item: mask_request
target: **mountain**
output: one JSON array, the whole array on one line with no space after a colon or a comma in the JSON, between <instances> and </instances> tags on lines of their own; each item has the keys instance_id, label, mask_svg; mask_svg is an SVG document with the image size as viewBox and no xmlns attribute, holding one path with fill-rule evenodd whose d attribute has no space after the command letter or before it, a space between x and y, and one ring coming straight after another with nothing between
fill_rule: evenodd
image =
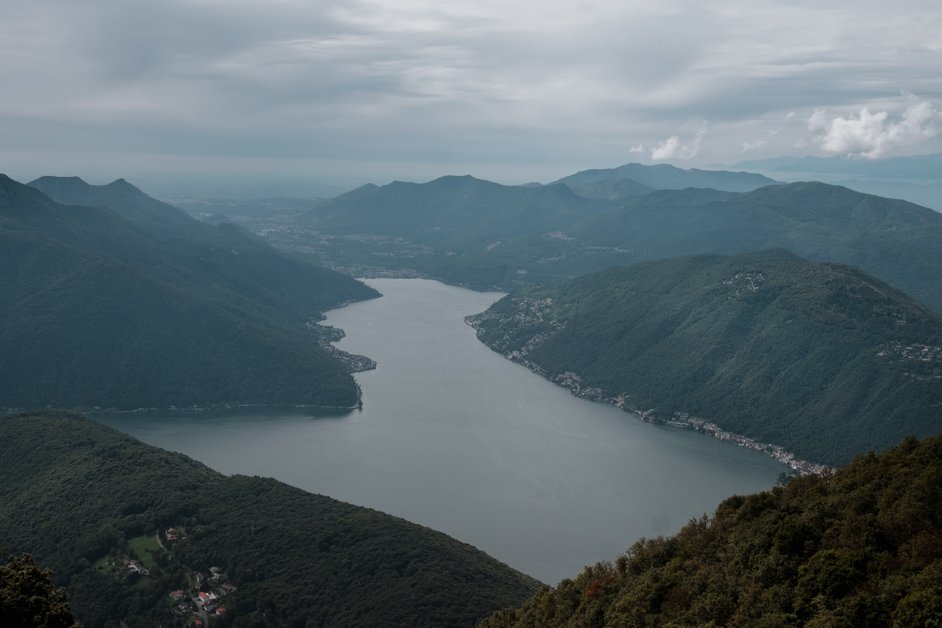
<instances>
[{"instance_id":1,"label":"mountain","mask_svg":"<svg viewBox=\"0 0 942 628\"><path fill-rule=\"evenodd\" d=\"M583 189L592 190L591 186L603 183L610 185L615 182L625 180L652 190L695 188L707 188L732 192L746 192L778 182L763 175L747 172L718 171L694 169L681 169L668 164L647 165L632 163L615 168L584 170L556 181L555 184L564 184L576 191Z\"/></svg>"},{"instance_id":2,"label":"mountain","mask_svg":"<svg viewBox=\"0 0 942 628\"><path fill-rule=\"evenodd\" d=\"M125 183L92 190L98 203L120 207L121 214L109 208L59 204L37 190L0 175L0 358L0 407L85 406L128 408L234 402L351 406L359 395L348 368L319 345L304 324L323 311L349 301L373 297L376 292L346 276L291 259L231 223L213 227L146 197ZM58 191L88 188L79 180L68 180Z\"/></svg>"},{"instance_id":3,"label":"mountain","mask_svg":"<svg viewBox=\"0 0 942 628\"><path fill-rule=\"evenodd\" d=\"M587 183L580 184L574 181L565 185L581 196L592 199L615 201L643 196L653 191L652 188L628 178L620 178L616 176L599 180L594 180Z\"/></svg>"},{"instance_id":4,"label":"mountain","mask_svg":"<svg viewBox=\"0 0 942 628\"><path fill-rule=\"evenodd\" d=\"M307 214L310 221L320 230L339 235L362 234L391 237L406 237L417 243L439 246L464 246L486 242L493 238L506 238L541 230L553 230L585 214L594 204L561 185L532 187L526 186L507 186L466 176L445 176L424 184L396 182L380 187L369 184L323 203Z\"/></svg>"},{"instance_id":5,"label":"mountain","mask_svg":"<svg viewBox=\"0 0 942 628\"><path fill-rule=\"evenodd\" d=\"M555 381L595 398L623 398L627 408L654 412L663 422L682 412L756 440L781 445L803 458L838 465L860 452L888 447L908 434L927 435L942 431L942 319L895 289L851 267L808 262L783 250L729 257L697 256L621 267L582 277L557 287L508 295L472 320L482 341L498 352L530 366Z\"/></svg>"},{"instance_id":6,"label":"mountain","mask_svg":"<svg viewBox=\"0 0 942 628\"><path fill-rule=\"evenodd\" d=\"M78 177L61 177L45 176L28 183L29 186L39 190L60 204L109 208L133 224L154 229L168 229L174 231L195 231L197 228L192 219L183 211L151 197L123 179L118 179L107 185L91 185Z\"/></svg>"},{"instance_id":7,"label":"mountain","mask_svg":"<svg viewBox=\"0 0 942 628\"><path fill-rule=\"evenodd\" d=\"M850 158L841 156L821 157L808 156L800 157L786 156L739 162L736 167L746 168L787 174L833 176L871 178L920 183L939 181L942 176L942 153L938 154L916 155L874 159L864 158Z\"/></svg>"},{"instance_id":8,"label":"mountain","mask_svg":"<svg viewBox=\"0 0 942 628\"><path fill-rule=\"evenodd\" d=\"M545 588L519 609L501 611L481 624L482 628L589 626L934 626L942 620L942 438L936 437L920 442L909 438L892 450L879 455L863 455L829 477L800 477L781 487L756 495L730 497L719 505L713 517L693 520L674 537L639 540L613 564L601 562L553 589Z\"/></svg>"},{"instance_id":9,"label":"mountain","mask_svg":"<svg viewBox=\"0 0 942 628\"><path fill-rule=\"evenodd\" d=\"M177 625L196 616L191 600L199 590L220 595L227 617L213 620L213 625L291 626L318 625L359 626L469 626L499 607L521 603L538 584L474 548L437 532L382 513L305 492L267 478L222 475L185 456L145 445L112 429L69 414L34 414L0 419L0 537L10 552L32 552L37 564L52 570L56 584L65 585L75 616L87 626L124 625ZM178 614L179 603L188 604L192 610Z\"/></svg>"},{"instance_id":10,"label":"mountain","mask_svg":"<svg viewBox=\"0 0 942 628\"><path fill-rule=\"evenodd\" d=\"M812 179L845 186L861 192L905 200L937 210L942 212L942 154L932 154L874 159L835 157L778 157L739 163L735 166L766 173L782 180L805 180Z\"/></svg>"}]
</instances>

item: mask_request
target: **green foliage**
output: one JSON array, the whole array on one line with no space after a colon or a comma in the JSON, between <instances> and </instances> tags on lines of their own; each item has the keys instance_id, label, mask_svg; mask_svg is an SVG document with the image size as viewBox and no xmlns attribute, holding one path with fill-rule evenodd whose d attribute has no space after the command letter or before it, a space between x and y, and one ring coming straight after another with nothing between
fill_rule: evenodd
<instances>
[{"instance_id":1,"label":"green foliage","mask_svg":"<svg viewBox=\"0 0 942 628\"><path fill-rule=\"evenodd\" d=\"M41 570L34 564L31 556L25 554L20 556L8 556L0 559L0 625L12 627L21 626L30 626L38 628L78 628L80 624L74 619L64 590L52 586L49 572Z\"/></svg>"},{"instance_id":2,"label":"green foliage","mask_svg":"<svg viewBox=\"0 0 942 628\"><path fill-rule=\"evenodd\" d=\"M219 403L299 404L352 406L358 391L346 368L318 345L305 323L325 309L350 301L376 296L376 292L346 276L291 259L231 224L211 228L121 182L96 188L78 180L45 184L68 198L113 203L117 210L60 205L36 190L1 177L0 186L0 407L66 406L130 408Z\"/></svg>"},{"instance_id":3,"label":"green foliage","mask_svg":"<svg viewBox=\"0 0 942 628\"><path fill-rule=\"evenodd\" d=\"M478 318L479 338L500 353L517 356L543 369L551 380L568 371L580 375L582 389L598 387L606 398L627 393L630 406L642 410L655 409L664 420L676 412L686 412L761 441L779 444L803 457L830 464L847 462L855 453L888 447L910 433L929 436L942 428L942 319L892 288L852 268L808 262L781 250L733 257L703 256L640 264L585 276L555 288L511 294Z\"/></svg>"},{"instance_id":4,"label":"green foliage","mask_svg":"<svg viewBox=\"0 0 942 628\"><path fill-rule=\"evenodd\" d=\"M802 477L766 493L729 498L719 505L713 518L693 520L674 537L639 540L613 565L601 562L554 589L543 589L520 609L499 611L481 625L488 628L590 626L932 626L942 622L942 436L920 442L910 438L886 453L861 456L829 477Z\"/></svg>"},{"instance_id":5,"label":"green foliage","mask_svg":"<svg viewBox=\"0 0 942 628\"><path fill-rule=\"evenodd\" d=\"M310 620L316 625L371 626L470 625L500 607L521 603L538 584L468 545L428 529L385 514L305 492L266 478L226 477L186 457L151 447L96 423L70 415L19 415L0 419L0 536L12 551L31 551L39 564L53 568L57 582L66 587L76 614L87 626L103 626L126 620L131 625L175 625L168 593L183 586L187 578L184 567L205 572L212 566L222 567L238 590L224 599L230 621L236 625L303 626ZM107 565L129 551L153 556L151 576L130 578L126 569L109 570ZM187 530L169 553L154 552L154 533L172 526Z\"/></svg>"}]
</instances>

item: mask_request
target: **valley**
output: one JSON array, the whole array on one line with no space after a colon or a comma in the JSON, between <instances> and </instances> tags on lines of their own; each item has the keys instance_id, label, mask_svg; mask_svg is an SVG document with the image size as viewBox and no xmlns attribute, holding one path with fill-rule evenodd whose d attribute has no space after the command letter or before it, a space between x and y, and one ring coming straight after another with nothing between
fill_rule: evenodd
<instances>
[{"instance_id":1,"label":"valley","mask_svg":"<svg viewBox=\"0 0 942 628\"><path fill-rule=\"evenodd\" d=\"M363 393L363 407L349 414L319 413L289 408L256 408L239 411L156 413L97 417L99 421L158 447L182 452L223 473L270 476L302 489L390 513L449 534L550 585L624 549L625 537L670 534L691 518L711 511L717 501L731 493L748 493L770 487L787 468L764 455L688 431L636 422L615 408L579 399L486 348L463 321L466 315L484 310L502 295L498 293L479 293L427 280L377 279L366 282L384 296L327 312L324 323L345 330L339 348L375 359L376 369L355 375Z\"/></svg>"}]
</instances>

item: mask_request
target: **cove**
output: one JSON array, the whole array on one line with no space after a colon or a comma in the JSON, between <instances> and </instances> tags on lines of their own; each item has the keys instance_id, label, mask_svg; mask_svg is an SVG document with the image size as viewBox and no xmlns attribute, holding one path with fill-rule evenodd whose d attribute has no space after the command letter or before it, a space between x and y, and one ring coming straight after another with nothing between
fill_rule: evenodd
<instances>
[{"instance_id":1,"label":"cove","mask_svg":"<svg viewBox=\"0 0 942 628\"><path fill-rule=\"evenodd\" d=\"M375 359L377 369L355 375L364 395L362 411L323 413L277 408L205 413L174 413L96 417L100 421L159 447L182 452L224 473L270 476L309 491L390 513L441 531L480 548L508 564L549 584L577 575L584 565L614 558L639 538L674 533L691 518L712 512L724 497L768 489L786 467L758 453L690 432L646 424L613 407L582 400L495 353L479 342L462 318L485 309L502 295L482 293L420 279L375 279L366 281L385 296L328 312L326 323L346 330L338 348Z\"/></svg>"}]
</instances>

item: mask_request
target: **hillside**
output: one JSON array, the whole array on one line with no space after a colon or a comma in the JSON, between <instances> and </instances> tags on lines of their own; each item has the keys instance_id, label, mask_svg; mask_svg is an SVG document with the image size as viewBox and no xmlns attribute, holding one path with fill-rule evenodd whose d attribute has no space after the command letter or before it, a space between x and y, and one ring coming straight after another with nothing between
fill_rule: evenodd
<instances>
[{"instance_id":1,"label":"hillside","mask_svg":"<svg viewBox=\"0 0 942 628\"><path fill-rule=\"evenodd\" d=\"M197 571L208 577L212 566L225 576L205 580L202 591L219 593L227 614L209 625L295 626L304 624L355 626L468 626L501 606L520 604L538 584L468 545L423 527L387 515L295 489L274 480L240 476L226 477L184 456L148 446L118 432L77 416L46 414L0 418L0 536L9 552L31 551L38 565L52 569L56 584L65 585L76 617L89 627L126 621L129 625L175 625L194 613L176 614L171 592L183 589L185 601L195 594L192 583ZM126 565L131 559L147 568L148 575L133 573ZM156 543L158 533L166 551Z\"/></svg>"},{"instance_id":2,"label":"hillside","mask_svg":"<svg viewBox=\"0 0 942 628\"><path fill-rule=\"evenodd\" d=\"M207 226L172 208L166 209L157 201L132 193L141 203L121 211L133 217L128 220L109 208L59 204L37 190L0 175L0 367L0 407L76 406L129 408L236 402L349 406L356 403L357 391L347 367L319 346L305 323L325 310L349 301L375 297L376 292L347 276L288 258L234 225ZM97 201L117 204L108 192L97 191ZM121 184L117 191L127 194L129 185Z\"/></svg>"},{"instance_id":3,"label":"hillside","mask_svg":"<svg viewBox=\"0 0 942 628\"><path fill-rule=\"evenodd\" d=\"M553 182L565 184L578 193L584 191L593 192L601 185L608 187L623 181L652 190L695 188L706 188L731 192L748 192L767 185L775 184L776 181L762 175L749 172L741 172L677 168L669 164L646 165L633 163L614 168L584 170ZM640 195L636 193L624 196Z\"/></svg>"},{"instance_id":4,"label":"hillside","mask_svg":"<svg viewBox=\"0 0 942 628\"><path fill-rule=\"evenodd\" d=\"M511 294L471 320L481 340L500 353L527 364L553 380L593 398L620 398L625 408L652 413L663 422L682 412L719 425L722 429L782 446L808 460L837 465L866 450L887 448L907 434L928 435L942 431L942 318L880 281L850 267L809 262L782 250L730 257L698 256L610 269L552 288Z\"/></svg>"},{"instance_id":5,"label":"hillside","mask_svg":"<svg viewBox=\"0 0 942 628\"><path fill-rule=\"evenodd\" d=\"M518 610L501 611L480 625L485 628L581 626L844 626L848 627L935 626L942 620L942 436L919 442L911 438L881 455L862 455L832 476L795 478L786 486L755 495L731 497L719 505L713 517L693 520L674 537L639 540L613 564L601 563L553 589L544 589Z\"/></svg>"}]
</instances>

